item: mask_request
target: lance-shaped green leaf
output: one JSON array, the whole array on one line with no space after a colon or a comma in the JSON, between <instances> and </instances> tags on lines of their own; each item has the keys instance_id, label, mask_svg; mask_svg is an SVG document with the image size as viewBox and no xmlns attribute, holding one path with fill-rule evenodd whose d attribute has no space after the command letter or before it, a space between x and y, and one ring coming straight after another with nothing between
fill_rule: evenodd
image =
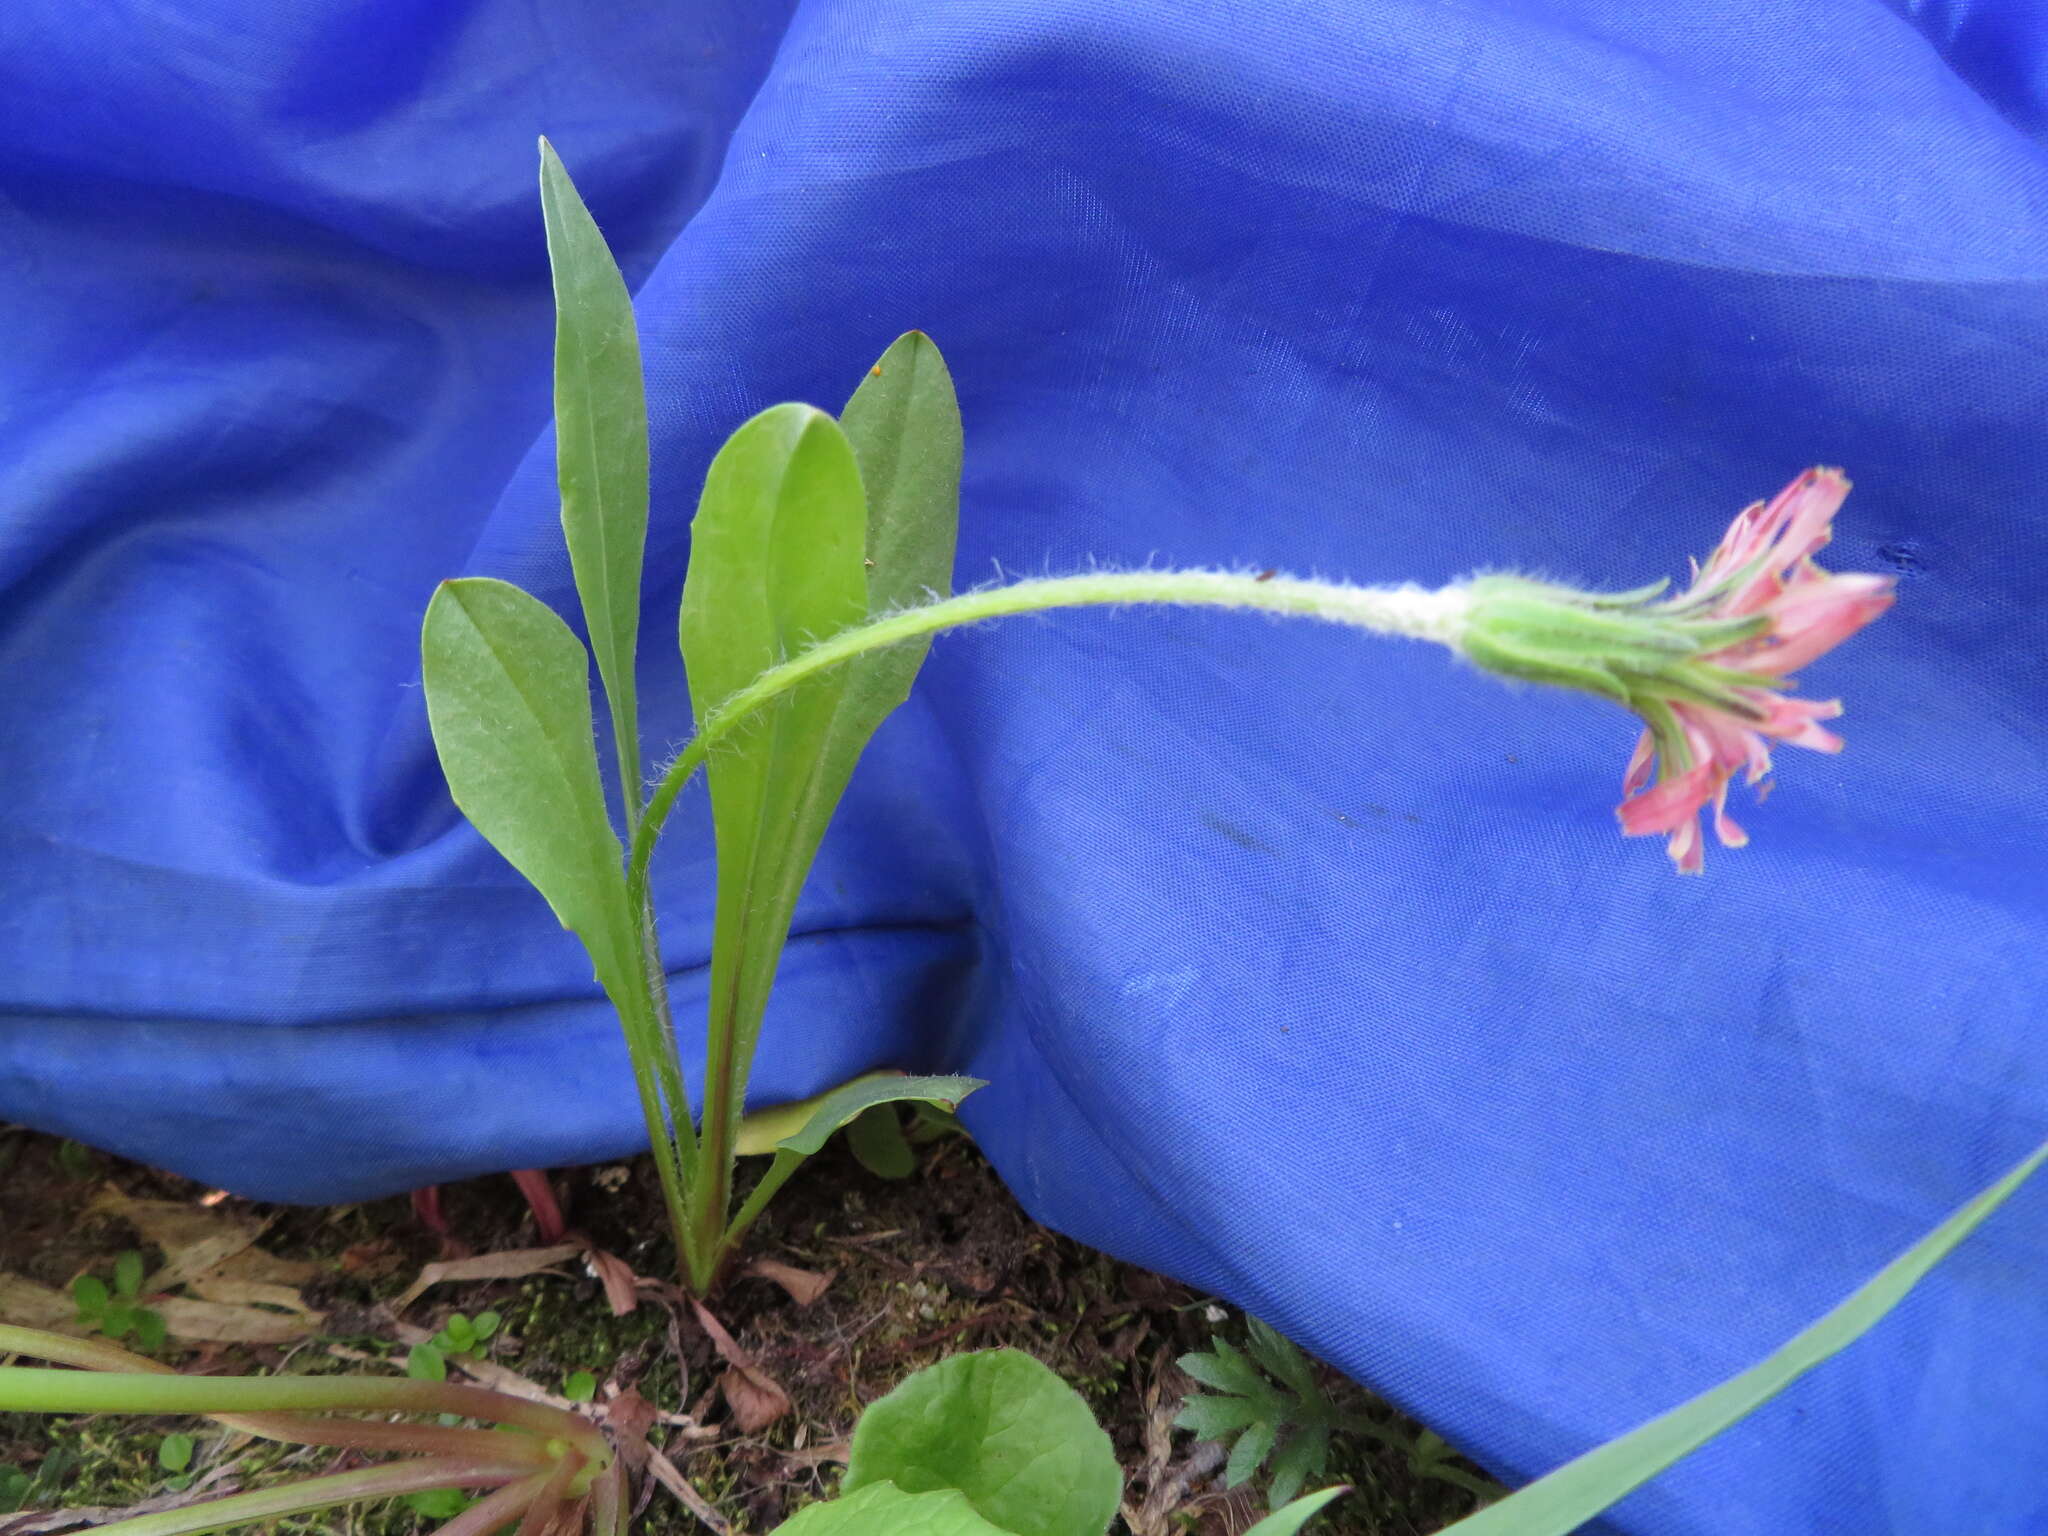
<instances>
[{"instance_id":1,"label":"lance-shaped green leaf","mask_svg":"<svg viewBox=\"0 0 2048 1536\"><path fill-rule=\"evenodd\" d=\"M852 449L833 418L808 406L773 406L741 427L713 459L692 528L692 545L679 624L681 649L698 720L775 663L866 616L864 498ZM704 1137L716 1158L728 1147L761 1019L800 887L830 812L819 767L848 674L842 668L777 699L726 742L707 764L717 852L717 891L712 959Z\"/></svg>"},{"instance_id":2,"label":"lance-shaped green leaf","mask_svg":"<svg viewBox=\"0 0 2048 1536\"><path fill-rule=\"evenodd\" d=\"M900 336L873 366L842 412L841 424L854 449L867 498L866 574L870 615L949 595L956 547L962 454L961 419L951 377L937 348L921 331ZM835 723L828 755L830 770L849 777L861 750L885 716L906 699L931 642L928 637L865 656L848 666L852 674Z\"/></svg>"},{"instance_id":3,"label":"lance-shaped green leaf","mask_svg":"<svg viewBox=\"0 0 2048 1536\"><path fill-rule=\"evenodd\" d=\"M442 583L429 605L422 633L423 676L431 731L455 802L480 832L543 895L561 923L581 938L607 991L618 997L630 983L637 943L627 907L620 846L607 817L594 748L586 652L567 625L537 598L501 580L470 578Z\"/></svg>"},{"instance_id":4,"label":"lance-shaped green leaf","mask_svg":"<svg viewBox=\"0 0 2048 1536\"><path fill-rule=\"evenodd\" d=\"M927 1103L950 1112L967 1096L986 1084L982 1080L958 1076L908 1076L891 1073L876 1073L857 1078L813 1101L803 1125L774 1144L774 1159L734 1218L721 1246L728 1250L735 1246L770 1200L804 1160L820 1151L835 1132L878 1107L907 1102Z\"/></svg>"},{"instance_id":5,"label":"lance-shaped green leaf","mask_svg":"<svg viewBox=\"0 0 2048 1536\"><path fill-rule=\"evenodd\" d=\"M881 1482L845 1498L809 1506L776 1529L776 1536L1014 1536L981 1517L964 1495L955 1490L910 1493Z\"/></svg>"},{"instance_id":6,"label":"lance-shaped green leaf","mask_svg":"<svg viewBox=\"0 0 2048 1536\"><path fill-rule=\"evenodd\" d=\"M1819 1320L1754 1366L1445 1529L1443 1536L1565 1536L1757 1409L1868 1331L1900 1302L1948 1254L2048 1160L2046 1142L1994 1184L1980 1193Z\"/></svg>"},{"instance_id":7,"label":"lance-shaped green leaf","mask_svg":"<svg viewBox=\"0 0 2048 1536\"><path fill-rule=\"evenodd\" d=\"M1319 1510L1349 1490L1340 1486L1302 1496L1261 1520L1245 1532L1245 1536L1294 1536Z\"/></svg>"},{"instance_id":8,"label":"lance-shaped green leaf","mask_svg":"<svg viewBox=\"0 0 2048 1536\"><path fill-rule=\"evenodd\" d=\"M982 1516L1015 1536L1102 1536L1118 1509L1123 1479L1112 1445L1083 1399L1040 1361L1016 1349L1001 1349L956 1355L914 1374L866 1410L855 1428L843 1488L849 1492L885 1481L912 1492L951 1488L961 1490Z\"/></svg>"},{"instance_id":9,"label":"lance-shaped green leaf","mask_svg":"<svg viewBox=\"0 0 2048 1536\"><path fill-rule=\"evenodd\" d=\"M562 526L597 667L608 699L629 826L639 810L641 793L634 666L648 507L648 444L642 367L630 296L606 243L551 145L542 138L540 184L556 311L554 411Z\"/></svg>"}]
</instances>

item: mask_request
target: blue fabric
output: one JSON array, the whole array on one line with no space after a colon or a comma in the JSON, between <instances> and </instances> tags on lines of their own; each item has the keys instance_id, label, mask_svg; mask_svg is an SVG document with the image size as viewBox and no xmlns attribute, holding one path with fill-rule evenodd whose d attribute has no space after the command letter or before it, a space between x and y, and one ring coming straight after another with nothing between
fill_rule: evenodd
<instances>
[{"instance_id":1,"label":"blue fabric","mask_svg":"<svg viewBox=\"0 0 2048 1536\"><path fill-rule=\"evenodd\" d=\"M642 689L651 756L688 730L672 624L697 481L725 432L780 398L835 404L899 329L929 329L956 370L968 429L961 579L1104 562L1244 565L1430 583L1501 565L1626 588L1704 555L1736 508L1819 460L1857 478L1829 563L1900 574L1897 610L1806 678L1850 705L1840 759L1787 750L1752 845L1688 882L1611 818L1633 723L1599 702L1499 686L1430 649L1232 615L1152 612L1010 622L945 639L861 770L802 908L771 1016L756 1099L789 1098L882 1062L987 1076L967 1118L1017 1194L1049 1224L1246 1306L1422 1417L1506 1478L1528 1477L1698 1390L1788 1336L2048 1131L2048 643L2041 475L2048 462L2048 15L2033 5L1812 0L1182 0L705 0L610 5L13 1L0 16L0 785L0 1114L272 1200L345 1201L486 1170L617 1157L641 1137L621 1047L574 942L450 807L418 691L417 626L437 578L489 572L574 606L552 504L548 286L535 189L535 135L559 146L638 289L654 427L655 492ZM1615 1512L1632 1534L2048 1530L2048 1188L2027 1191L1871 1338ZM706 814L692 793L664 845L657 882L680 1017L701 1006L711 882Z\"/></svg>"}]
</instances>

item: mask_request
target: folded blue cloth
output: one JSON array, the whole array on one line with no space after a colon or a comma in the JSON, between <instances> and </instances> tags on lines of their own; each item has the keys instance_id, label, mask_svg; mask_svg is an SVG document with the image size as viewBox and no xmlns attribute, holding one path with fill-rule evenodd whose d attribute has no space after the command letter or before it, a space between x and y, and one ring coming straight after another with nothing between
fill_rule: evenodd
<instances>
[{"instance_id":1,"label":"folded blue cloth","mask_svg":"<svg viewBox=\"0 0 2048 1536\"><path fill-rule=\"evenodd\" d=\"M617 1157L642 1138L622 1048L578 946L451 807L425 727L416 634L436 579L492 573L574 608L552 497L549 289L536 190L536 136L557 143L639 293L656 474L641 696L650 759L690 729L672 631L697 483L722 436L777 399L836 405L898 330L930 330L959 379L968 436L960 578L1149 561L1434 582L1503 566L1628 588L1704 556L1736 509L1819 461L1858 479L1827 563L1900 576L1896 611L1805 678L1848 703L1843 757L1781 752L1779 793L1695 881L1612 821L1634 722L1598 701L1502 687L1430 649L1233 615L1152 611L1014 621L940 639L912 701L882 731L823 850L772 1005L755 1098L796 1097L881 1063L986 1076L968 1122L1030 1211L1067 1233L1227 1296L1413 1411L1507 1479L1530 1476L1701 1389L1791 1334L2038 1139L2048 1118L2048 529L2039 488L2048 447L2048 21L2028 7L1831 0L1307 0L522 4L15 1L0 24L0 885L0 1114L272 1200L347 1200L487 1170ZM2048 1189L2025 1192L1872 1337L1614 1512L1611 1529L1655 1536L2048 1530ZM685 1030L698 1029L711 894L707 815L694 790L657 861L668 961Z\"/></svg>"}]
</instances>

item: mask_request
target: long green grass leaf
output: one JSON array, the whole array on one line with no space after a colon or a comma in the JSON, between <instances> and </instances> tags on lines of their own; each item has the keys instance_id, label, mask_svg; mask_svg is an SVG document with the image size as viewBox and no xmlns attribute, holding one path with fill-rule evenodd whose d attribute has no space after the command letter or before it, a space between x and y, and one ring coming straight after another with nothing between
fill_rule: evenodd
<instances>
[{"instance_id":1,"label":"long green grass leaf","mask_svg":"<svg viewBox=\"0 0 2048 1536\"><path fill-rule=\"evenodd\" d=\"M1524 1488L1445 1529L1441 1536L1565 1536L1772 1399L1799 1378L1863 1335L1898 1304L1930 1270L2014 1193L2048 1158L2048 1142L1966 1204L1814 1324L1754 1366L1630 1432L1587 1453Z\"/></svg>"}]
</instances>

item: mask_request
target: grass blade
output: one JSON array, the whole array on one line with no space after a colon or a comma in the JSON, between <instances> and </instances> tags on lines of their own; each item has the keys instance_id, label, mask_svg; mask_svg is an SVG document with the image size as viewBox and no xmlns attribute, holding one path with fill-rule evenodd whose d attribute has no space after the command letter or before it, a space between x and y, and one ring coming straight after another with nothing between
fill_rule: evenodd
<instances>
[{"instance_id":1,"label":"grass blade","mask_svg":"<svg viewBox=\"0 0 2048 1536\"><path fill-rule=\"evenodd\" d=\"M1930 1270L2015 1192L2048 1158L2046 1142L2013 1169L1966 1204L1814 1324L1754 1366L1630 1432L1591 1451L1503 1499L1445 1529L1441 1536L1565 1536L1759 1407L1864 1334L1899 1303Z\"/></svg>"}]
</instances>

